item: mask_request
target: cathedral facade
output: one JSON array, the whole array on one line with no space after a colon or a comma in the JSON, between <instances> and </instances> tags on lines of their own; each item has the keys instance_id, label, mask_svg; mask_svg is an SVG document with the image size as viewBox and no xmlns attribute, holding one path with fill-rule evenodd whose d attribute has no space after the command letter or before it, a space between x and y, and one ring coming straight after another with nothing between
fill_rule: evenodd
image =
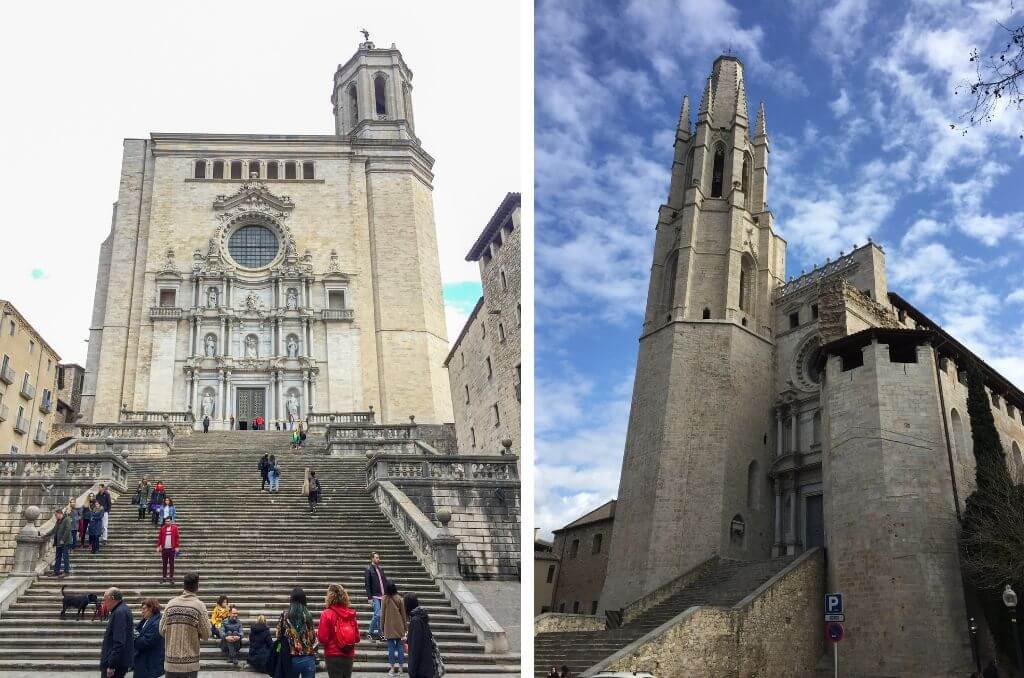
<instances>
[{"instance_id":1,"label":"cathedral facade","mask_svg":"<svg viewBox=\"0 0 1024 678\"><path fill-rule=\"evenodd\" d=\"M599 607L615 611L680 578L712 556L752 561L797 554L817 546L826 548L826 590L846 593L847 638L843 643L843 661L851 675L966 675L972 665L967 631L968 613L957 552L958 517L974 485L974 462L966 403L965 371L971 363L981 367L1010 469L1021 479L1024 438L1024 394L887 286L884 250L871 241L794 279L785 280L786 241L776 232L767 203L769 143L763 103L750 126L742 63L733 56L716 59L693 124L685 97L677 133L669 199L660 210L608 567Z\"/></svg>"},{"instance_id":2,"label":"cathedral facade","mask_svg":"<svg viewBox=\"0 0 1024 678\"><path fill-rule=\"evenodd\" d=\"M381 49L368 40L335 72L331 98L336 125L333 135L154 134L147 139L125 139L119 191L110 234L101 247L82 404L84 422L117 422L122 412L192 412L197 422L209 416L213 428L250 427L259 415L271 425L308 419L313 415L372 414L378 423L451 421L452 409L444 360L448 350L432 198L432 159L416 138L412 101L412 73L396 48Z\"/></svg>"}]
</instances>

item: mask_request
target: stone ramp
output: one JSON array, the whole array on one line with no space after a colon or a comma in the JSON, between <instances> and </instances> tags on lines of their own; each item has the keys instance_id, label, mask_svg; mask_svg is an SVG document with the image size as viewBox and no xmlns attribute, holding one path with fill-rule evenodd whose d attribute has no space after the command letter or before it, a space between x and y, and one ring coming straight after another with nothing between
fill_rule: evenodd
<instances>
[{"instance_id":1,"label":"stone ramp","mask_svg":"<svg viewBox=\"0 0 1024 678\"><path fill-rule=\"evenodd\" d=\"M210 609L221 592L237 605L246 630L263 613L272 627L295 585L305 588L314 617L318 619L327 585L338 582L350 592L364 636L370 622L371 611L363 596L363 570L372 551L380 552L385 572L404 592L415 591L431 618L432 629L454 675L519 675L519 655L489 655L365 490L365 459L331 458L310 438L305 449L289 450L288 432L202 432L180 439L167 459L136 459L129 485L132 489L142 475L163 480L177 508L182 544L176 571L177 587L160 583L160 556L155 552L156 530L149 521L138 522L128 493L115 503L110 520L110 542L96 555L77 549L72 556L72 575L61 580L44 575L0 619L0 677L7 671L46 675L97 669L104 623L60 618L60 587L65 584L69 592L101 592L110 585L121 588L136 618L142 598L152 596L164 603L179 592L183 574L194 570L201 576L200 596ZM386 672L386 646L364 639L357 648L356 672ZM261 493L258 461L264 451L280 458L283 470L279 494ZM301 490L305 466L314 468L323 481L323 498L318 513L311 516ZM231 670L213 640L202 646L203 671Z\"/></svg>"},{"instance_id":2,"label":"stone ramp","mask_svg":"<svg viewBox=\"0 0 1024 678\"><path fill-rule=\"evenodd\" d=\"M769 580L791 562L792 558L785 557L762 561L721 560L712 568L682 590L642 614L639 618L614 630L541 633L535 637L535 676L546 676L551 667L567 665L574 675L581 674L602 660L634 642L691 607L704 605L728 607L734 605Z\"/></svg>"}]
</instances>

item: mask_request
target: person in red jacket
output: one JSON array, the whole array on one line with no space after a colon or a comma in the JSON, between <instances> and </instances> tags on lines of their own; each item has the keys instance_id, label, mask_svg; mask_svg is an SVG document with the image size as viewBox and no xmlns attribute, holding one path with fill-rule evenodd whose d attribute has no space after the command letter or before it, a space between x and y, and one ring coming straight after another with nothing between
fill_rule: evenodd
<instances>
[{"instance_id":1,"label":"person in red jacket","mask_svg":"<svg viewBox=\"0 0 1024 678\"><path fill-rule=\"evenodd\" d=\"M162 555L162 575L161 582L168 582L174 585L174 561L180 546L179 530L177 524L173 523L168 515L164 520L158 535L156 551Z\"/></svg>"},{"instance_id":2,"label":"person in red jacket","mask_svg":"<svg viewBox=\"0 0 1024 678\"><path fill-rule=\"evenodd\" d=\"M355 645L361 640L355 610L351 607L348 593L344 588L336 584L331 584L328 589L325 600L326 607L320 618L317 633L317 637L324 649L327 670L330 678L351 678L355 653Z\"/></svg>"}]
</instances>

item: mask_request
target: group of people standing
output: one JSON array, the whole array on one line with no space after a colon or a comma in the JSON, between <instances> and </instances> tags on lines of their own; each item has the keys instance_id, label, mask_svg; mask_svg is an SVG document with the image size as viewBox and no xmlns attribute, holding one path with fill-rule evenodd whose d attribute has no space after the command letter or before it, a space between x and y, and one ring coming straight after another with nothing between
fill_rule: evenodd
<instances>
[{"instance_id":1,"label":"group of people standing","mask_svg":"<svg viewBox=\"0 0 1024 678\"><path fill-rule=\"evenodd\" d=\"M238 609L223 595L208 617L205 604L198 598L199 576L192 572L184 577L184 591L162 607L156 598L146 598L142 603L140 621L136 624L120 590L112 587L105 592L102 603L110 612L101 653L101 677L122 678L132 669L134 678L196 678L200 669L201 643L213 636L221 639L220 649L233 666L238 667L244 630L238 616ZM246 661L253 669L278 678L315 678L318 651L322 649L329 678L351 678L360 634L356 611L352 608L348 592L341 585L331 584L327 589L319 623L314 622L303 588L295 587L291 592L288 608L279 615L274 640L262 614L249 629L249 644ZM378 632L368 634L375 642L388 635L389 676L401 673L402 655L407 653L410 678L434 678L444 672L430 629L428 614L421 608L415 594L398 595L397 587L384 577L377 554L366 572L378 580L378 588L368 587L367 598L384 602L373 606ZM392 661L392 639L400 655Z\"/></svg>"},{"instance_id":2,"label":"group of people standing","mask_svg":"<svg viewBox=\"0 0 1024 678\"><path fill-rule=\"evenodd\" d=\"M52 570L54 576L61 578L71 573L71 552L76 548L85 548L87 536L92 553L98 552L101 544L106 544L108 537L109 515L112 505L111 495L105 484L100 484L98 493L89 493L84 501L80 503L71 498L65 507L58 507L54 512L55 528L53 534L53 541L55 549L55 559Z\"/></svg>"}]
</instances>

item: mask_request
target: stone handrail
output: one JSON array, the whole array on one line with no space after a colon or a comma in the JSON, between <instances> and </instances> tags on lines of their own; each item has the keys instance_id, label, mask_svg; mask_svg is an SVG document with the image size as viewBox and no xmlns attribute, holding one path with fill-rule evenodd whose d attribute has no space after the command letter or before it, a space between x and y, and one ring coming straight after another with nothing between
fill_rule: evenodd
<instances>
[{"instance_id":1,"label":"stone handrail","mask_svg":"<svg viewBox=\"0 0 1024 678\"><path fill-rule=\"evenodd\" d=\"M372 410L365 412L341 412L319 413L309 413L307 419L307 423L311 425L322 424L368 423L373 424L375 420L375 414Z\"/></svg>"},{"instance_id":2,"label":"stone handrail","mask_svg":"<svg viewBox=\"0 0 1024 678\"><path fill-rule=\"evenodd\" d=\"M170 425L134 422L125 423L97 424L84 424L80 426L80 442L109 442L113 443L119 440L138 440L168 442L173 441L174 433Z\"/></svg>"},{"instance_id":3,"label":"stone handrail","mask_svg":"<svg viewBox=\"0 0 1024 678\"><path fill-rule=\"evenodd\" d=\"M465 455L434 455L418 457L410 455L392 454L375 454L369 456L366 468L367 487L372 487L374 482L419 480L428 482L443 481L464 481L477 484L481 482L512 483L518 486L519 482L517 456Z\"/></svg>"},{"instance_id":4,"label":"stone handrail","mask_svg":"<svg viewBox=\"0 0 1024 678\"><path fill-rule=\"evenodd\" d=\"M443 524L439 528L417 507L413 501L391 482L385 480L375 483L373 491L376 500L382 511L435 580L442 592L473 631L488 653L499 654L508 652L508 641L506 632L475 597L470 589L461 580L457 552L459 540L448 532L447 525L451 518L451 512L444 508L437 510L438 520Z\"/></svg>"},{"instance_id":5,"label":"stone handrail","mask_svg":"<svg viewBox=\"0 0 1024 678\"><path fill-rule=\"evenodd\" d=\"M606 628L604 619L597 616L571 613L555 613L550 612L540 614L534 618L534 634L560 632L591 631L602 631Z\"/></svg>"},{"instance_id":6,"label":"stone handrail","mask_svg":"<svg viewBox=\"0 0 1024 678\"><path fill-rule=\"evenodd\" d=\"M327 428L327 442L367 441L422 440L443 454L458 454L453 425L419 424L412 422L408 424L389 424L385 425L368 423L338 424L329 424Z\"/></svg>"},{"instance_id":7,"label":"stone handrail","mask_svg":"<svg viewBox=\"0 0 1024 678\"><path fill-rule=\"evenodd\" d=\"M707 572L718 563L720 557L716 555L700 563L681 575L659 587L626 606L622 611L621 623L628 623L636 619L644 612L654 607L682 590L691 583Z\"/></svg>"},{"instance_id":8,"label":"stone handrail","mask_svg":"<svg viewBox=\"0 0 1024 678\"><path fill-rule=\"evenodd\" d=\"M33 577L43 573L47 564L52 561L53 551L53 541L52 537L56 524L54 516L50 515L46 521L40 525L39 520L42 516L42 511L37 506L28 506L23 512L26 522L17 536L12 577ZM83 504L87 499L89 494L97 492L101 481L97 481L75 498L75 505Z\"/></svg>"},{"instance_id":9,"label":"stone handrail","mask_svg":"<svg viewBox=\"0 0 1024 678\"><path fill-rule=\"evenodd\" d=\"M191 411L178 412L162 411L136 411L122 410L120 414L120 421L124 423L156 423L160 424L165 423L194 424L194 417Z\"/></svg>"},{"instance_id":10,"label":"stone handrail","mask_svg":"<svg viewBox=\"0 0 1024 678\"><path fill-rule=\"evenodd\" d=\"M69 454L63 451L43 454L19 455L0 460L0 486L9 486L31 484L44 480L63 485L78 483L84 480L101 479L110 483L112 487L123 492L126 486L129 464L120 456L106 453L92 454ZM70 441L61 447L73 444L78 441Z\"/></svg>"}]
</instances>

